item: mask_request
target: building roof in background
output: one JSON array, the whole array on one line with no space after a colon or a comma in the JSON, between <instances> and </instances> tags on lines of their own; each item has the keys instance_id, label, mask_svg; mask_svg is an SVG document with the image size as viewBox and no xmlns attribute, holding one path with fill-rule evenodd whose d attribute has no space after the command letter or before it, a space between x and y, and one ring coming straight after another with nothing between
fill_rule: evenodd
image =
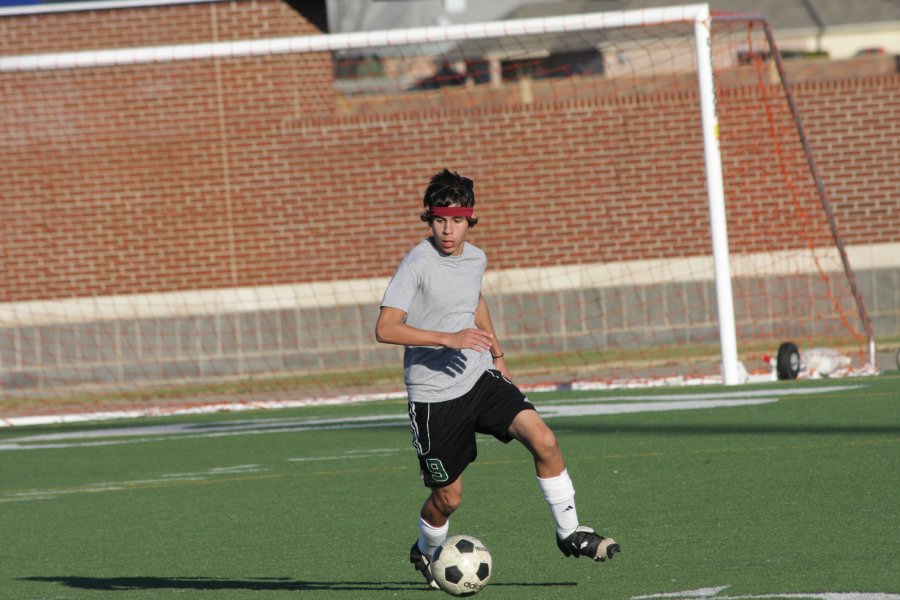
<instances>
[{"instance_id":1,"label":"building roof in background","mask_svg":"<svg viewBox=\"0 0 900 600\"><path fill-rule=\"evenodd\" d=\"M494 0L487 2L479 0L466 0L463 12L451 12L444 9L447 3L436 0L327 0L329 13L330 30L334 32L364 31L500 20L533 18L572 14L628 10L698 3L704 2L689 0ZM900 0L744 0L709 0L710 8L716 12L759 14L767 19L774 29L818 30L823 28L891 22L900 22Z\"/></svg>"},{"instance_id":2,"label":"building roof in background","mask_svg":"<svg viewBox=\"0 0 900 600\"><path fill-rule=\"evenodd\" d=\"M585 13L629 10L698 3L703 0L492 0L488 2L480 0L293 0L284 0L302 13L311 5L317 6L317 23L321 29L335 33L366 31L515 19L522 19ZM753 0L707 0L713 12L759 14L768 20L774 30L816 30L873 24L897 23L900 29L900 0ZM0 14L59 11L92 8L120 8L153 4L175 4L197 2L216 2L228 0L0 0Z\"/></svg>"},{"instance_id":3,"label":"building roof in background","mask_svg":"<svg viewBox=\"0 0 900 600\"><path fill-rule=\"evenodd\" d=\"M858 0L851 2L844 0L710 0L708 4L713 12L759 14L768 20L774 29L815 29L846 25L900 21L900 0ZM503 17L505 19L520 19L583 13L629 10L685 4L692 3L681 0L562 0L532 3L522 6Z\"/></svg>"}]
</instances>

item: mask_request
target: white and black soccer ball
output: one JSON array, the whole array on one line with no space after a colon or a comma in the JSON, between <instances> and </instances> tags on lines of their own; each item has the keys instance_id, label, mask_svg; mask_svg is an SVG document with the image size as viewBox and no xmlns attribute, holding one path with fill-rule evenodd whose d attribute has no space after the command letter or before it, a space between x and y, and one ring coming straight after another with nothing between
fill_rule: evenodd
<instances>
[{"instance_id":1,"label":"white and black soccer ball","mask_svg":"<svg viewBox=\"0 0 900 600\"><path fill-rule=\"evenodd\" d=\"M467 535L456 535L448 538L433 553L431 566L432 576L442 591L454 596L470 596L482 590L492 576L492 557L486 546L477 538Z\"/></svg>"}]
</instances>

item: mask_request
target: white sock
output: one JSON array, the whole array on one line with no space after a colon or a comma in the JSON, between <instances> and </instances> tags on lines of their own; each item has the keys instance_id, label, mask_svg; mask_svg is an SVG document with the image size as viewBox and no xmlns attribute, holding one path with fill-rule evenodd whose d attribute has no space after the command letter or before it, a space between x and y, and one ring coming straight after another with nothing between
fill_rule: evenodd
<instances>
[{"instance_id":1,"label":"white sock","mask_svg":"<svg viewBox=\"0 0 900 600\"><path fill-rule=\"evenodd\" d=\"M447 538L449 529L449 520L441 527L435 527L430 524L420 517L418 525L420 534L418 542L419 550L426 556L430 558L434 552Z\"/></svg>"},{"instance_id":2,"label":"white sock","mask_svg":"<svg viewBox=\"0 0 900 600\"><path fill-rule=\"evenodd\" d=\"M575 494L574 487L566 469L559 476L548 478L537 478L541 490L548 504L557 528L557 535L563 540L576 530L579 525L574 498Z\"/></svg>"}]
</instances>

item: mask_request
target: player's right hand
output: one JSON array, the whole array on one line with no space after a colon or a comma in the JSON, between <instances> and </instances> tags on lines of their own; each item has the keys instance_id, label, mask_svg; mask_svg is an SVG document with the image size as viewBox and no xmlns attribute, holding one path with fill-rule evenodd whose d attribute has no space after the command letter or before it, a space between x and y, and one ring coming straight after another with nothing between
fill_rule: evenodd
<instances>
[{"instance_id":1,"label":"player's right hand","mask_svg":"<svg viewBox=\"0 0 900 600\"><path fill-rule=\"evenodd\" d=\"M470 328L449 334L447 340L444 345L449 348L457 350L468 349L474 350L480 352L489 351L493 343L493 336L487 331L475 328Z\"/></svg>"}]
</instances>

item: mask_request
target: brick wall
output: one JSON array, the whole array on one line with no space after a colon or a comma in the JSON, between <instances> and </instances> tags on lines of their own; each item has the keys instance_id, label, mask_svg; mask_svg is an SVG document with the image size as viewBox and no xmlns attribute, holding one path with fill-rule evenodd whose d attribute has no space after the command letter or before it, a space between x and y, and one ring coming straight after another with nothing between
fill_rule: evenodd
<instances>
[{"instance_id":1,"label":"brick wall","mask_svg":"<svg viewBox=\"0 0 900 600\"><path fill-rule=\"evenodd\" d=\"M193 63L4 75L3 225L7 266L0 301L303 282L388 274L401 251L422 234L416 217L423 181L438 167L448 165L475 177L485 223L495 223L486 244L498 268L697 254L708 249L702 150L696 140L696 99L689 93L627 105L557 105L512 113L472 110L425 115L410 124L391 117L326 120L294 117L321 110L321 101L291 98L291 86L270 93L254 83L258 60L245 60L224 81L204 80ZM851 244L897 241L900 235L898 134L900 77L799 84L794 90L845 241ZM778 222L783 191L747 186L737 174L772 163L772 148L729 135L729 122L742 119L729 111L729 91L722 89L720 104L730 212L737 233L743 216L757 210L771 215L769 233L789 245L797 237L796 223ZM577 161L564 154L560 136L577 136L585 140ZM365 222L368 236L397 243L351 244L360 218ZM731 240L735 252L754 251L759 238L751 232ZM571 242L544 235L546 224L569 227ZM266 66L296 71L297 58L269 59ZM797 181L805 179L803 157L793 151L792 174ZM505 213L526 207L512 229L498 225ZM617 231L613 239L600 235L599 226ZM129 94L116 93L127 79Z\"/></svg>"},{"instance_id":2,"label":"brick wall","mask_svg":"<svg viewBox=\"0 0 900 600\"><path fill-rule=\"evenodd\" d=\"M226 41L315 34L322 33L285 3L268 0L233 1L148 7L120 10L86 10L29 15L0 17L0 56L61 52L80 50L94 50L196 43L200 41Z\"/></svg>"}]
</instances>

